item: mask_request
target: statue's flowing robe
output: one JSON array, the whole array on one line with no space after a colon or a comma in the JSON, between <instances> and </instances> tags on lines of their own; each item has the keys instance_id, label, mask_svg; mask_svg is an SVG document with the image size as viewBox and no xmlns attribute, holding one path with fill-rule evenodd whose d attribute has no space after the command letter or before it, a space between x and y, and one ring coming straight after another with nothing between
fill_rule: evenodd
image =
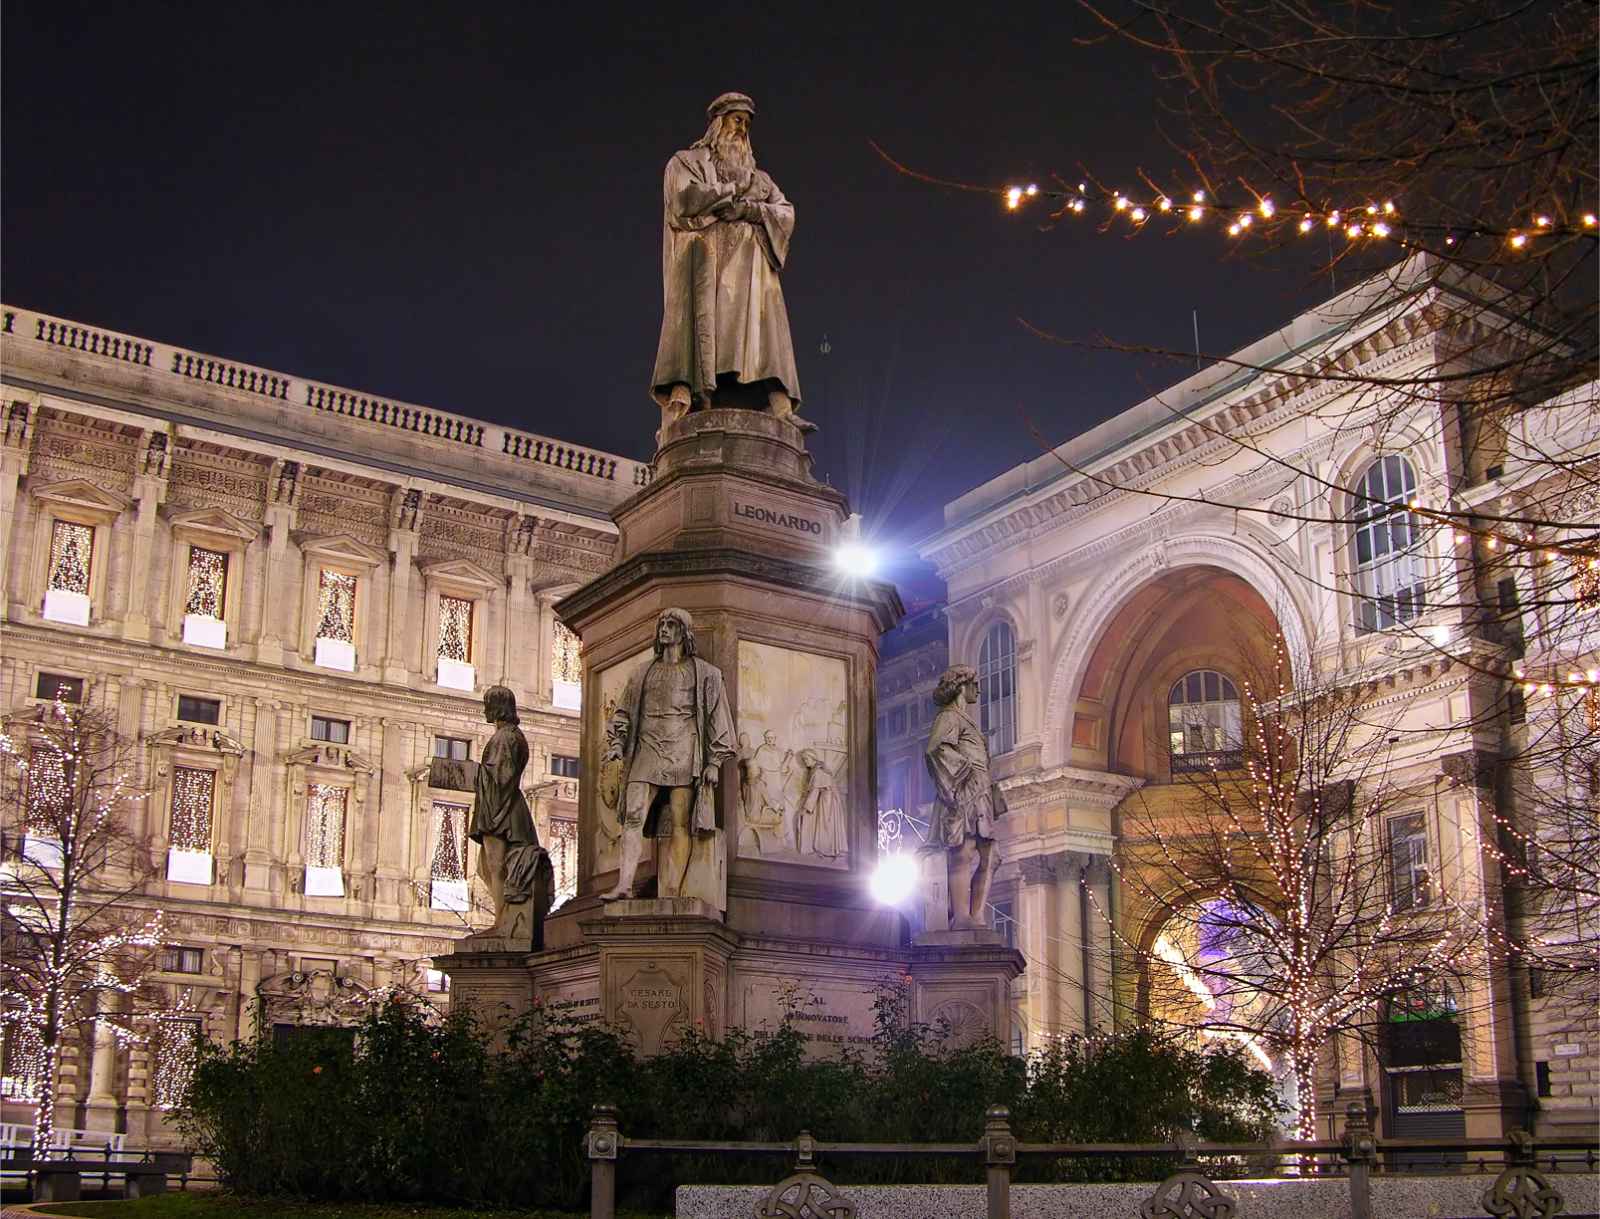
<instances>
[{"instance_id":1,"label":"statue's flowing robe","mask_svg":"<svg viewBox=\"0 0 1600 1219\"><path fill-rule=\"evenodd\" d=\"M535 881L540 865L551 868L538 841L531 812L519 784L530 756L525 735L515 726L502 722L484 748L476 773L475 795L468 828L468 837L481 845L486 835L496 835L506 841L505 901L510 904L528 901L534 895Z\"/></svg>"},{"instance_id":2,"label":"statue's flowing robe","mask_svg":"<svg viewBox=\"0 0 1600 1219\"><path fill-rule=\"evenodd\" d=\"M647 708L645 702L651 669L664 664L653 659L641 664L630 677L607 729L614 748L626 760L625 783L654 783L657 787L654 801L646 813L643 829L646 835L672 831L669 818L663 826L660 814L671 788L659 785L662 778L684 777L694 794L690 825L696 832L709 833L716 829L714 800L702 788L700 777L706 766L720 766L737 753L735 730L719 668L697 657L691 659L694 677L688 692L691 702L691 728L682 741L684 756L665 758L646 739Z\"/></svg>"},{"instance_id":3,"label":"statue's flowing robe","mask_svg":"<svg viewBox=\"0 0 1600 1219\"><path fill-rule=\"evenodd\" d=\"M741 383L776 382L796 403L801 398L788 317L779 280L794 227L794 209L767 174L757 169L741 198L758 209L760 221L721 221L711 212L715 204L733 197L734 185L720 179L709 147L696 147L677 153L667 165L664 178L665 215L663 245L664 316L651 388L657 400L665 404L674 383L687 384L697 394L710 396L719 374L732 373Z\"/></svg>"},{"instance_id":4,"label":"statue's flowing robe","mask_svg":"<svg viewBox=\"0 0 1600 1219\"><path fill-rule=\"evenodd\" d=\"M931 828L937 840L949 847L960 847L967 836L988 840L995 838L994 818L997 808L989 773L989 757L986 739L976 722L954 702L943 706L935 717L926 748L925 760L936 791L935 825Z\"/></svg>"}]
</instances>

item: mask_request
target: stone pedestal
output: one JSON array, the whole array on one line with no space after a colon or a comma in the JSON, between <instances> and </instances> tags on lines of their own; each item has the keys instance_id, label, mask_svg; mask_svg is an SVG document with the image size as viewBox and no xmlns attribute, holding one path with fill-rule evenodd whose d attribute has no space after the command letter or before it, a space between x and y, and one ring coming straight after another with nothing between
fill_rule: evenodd
<instances>
[{"instance_id":1,"label":"stone pedestal","mask_svg":"<svg viewBox=\"0 0 1600 1219\"><path fill-rule=\"evenodd\" d=\"M528 952L486 949L471 941L481 941L482 937L470 937L455 953L434 958L435 967L445 971L451 980L451 1009L471 1011L488 1029L500 1028L527 1013L533 1005L534 989Z\"/></svg>"},{"instance_id":2,"label":"stone pedestal","mask_svg":"<svg viewBox=\"0 0 1600 1219\"><path fill-rule=\"evenodd\" d=\"M798 429L761 411L716 409L692 413L664 429L651 483L614 512L621 539L615 567L559 603L558 615L583 640L582 783L580 790L578 894L545 923L544 950L520 958L520 983L490 989L491 957L463 952L447 959L457 1003L521 1001L568 1020L602 1019L627 1031L644 1053L654 1053L691 1028L718 1037L729 1027L774 1028L787 1016L821 1054L871 1039L876 992L884 985L911 986L911 1018L947 1022L960 1038L988 1030L1009 1039L1009 984L1023 962L991 932L969 932L912 945L901 913L872 900L869 882L877 863L875 739L877 639L903 612L892 586L843 576L834 563L835 548L847 539L845 497L814 480ZM740 760L724 765L716 795L717 836L696 846L725 864L726 885L695 888L702 901L656 898L652 840L636 874L643 899L602 904L597 897L616 882L621 826L616 807L604 803L600 779L610 717L628 677L652 656L657 617L671 606L693 615L695 654L719 668L741 745Z\"/></svg>"}]
</instances>

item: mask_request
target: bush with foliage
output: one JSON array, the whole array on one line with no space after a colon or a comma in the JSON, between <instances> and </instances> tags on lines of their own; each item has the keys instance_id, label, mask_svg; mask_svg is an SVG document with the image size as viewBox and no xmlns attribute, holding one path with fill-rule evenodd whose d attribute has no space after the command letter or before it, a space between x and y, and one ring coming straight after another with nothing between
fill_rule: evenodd
<instances>
[{"instance_id":1,"label":"bush with foliage","mask_svg":"<svg viewBox=\"0 0 1600 1219\"><path fill-rule=\"evenodd\" d=\"M987 1105L1009 1105L1017 1134L1025 1141L1166 1142L1185 1129L1204 1139L1243 1140L1268 1137L1280 1112L1272 1080L1230 1045L1202 1051L1147 1029L1063 1041L1022 1060L992 1041L956 1047L943 1029L911 1026L904 1019L904 993L892 983L880 995L878 1029L871 1045L827 1061L808 1060L804 1037L788 1022L770 1035L733 1031L719 1041L691 1032L665 1053L643 1060L615 1030L532 1016L494 1042L465 1015L431 1023L406 1004L393 1002L370 1014L355 1039L311 1037L206 1048L180 1119L196 1150L211 1158L227 1186L243 1194L575 1209L584 1205L588 1176L582 1138L594 1102L616 1103L625 1135L640 1137L788 1142L803 1128L825 1141L977 1141ZM771 1156L624 1156L621 1202L647 1208L668 1208L674 1186L683 1181L773 1181L786 1169ZM980 1179L976 1155L949 1161L877 1156L830 1160L827 1169L841 1181L876 1182ZM1041 1165L1028 1175L1062 1180L1111 1174L1150 1175L1166 1166L1152 1162L1072 1162Z\"/></svg>"}]
</instances>

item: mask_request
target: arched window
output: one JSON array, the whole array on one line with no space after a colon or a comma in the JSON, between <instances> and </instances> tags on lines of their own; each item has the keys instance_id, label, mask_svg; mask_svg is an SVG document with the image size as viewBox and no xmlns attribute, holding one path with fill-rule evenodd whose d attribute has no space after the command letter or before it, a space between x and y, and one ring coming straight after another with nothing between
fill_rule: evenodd
<instances>
[{"instance_id":1,"label":"arched window","mask_svg":"<svg viewBox=\"0 0 1600 1219\"><path fill-rule=\"evenodd\" d=\"M1422 536L1416 520L1406 506L1417 490L1415 472L1404 458L1390 454L1373 462L1356 485L1352 515L1352 567L1357 598L1356 627L1362 633L1383 630L1416 617L1423 608L1424 559L1421 549Z\"/></svg>"},{"instance_id":2,"label":"arched window","mask_svg":"<svg viewBox=\"0 0 1600 1219\"><path fill-rule=\"evenodd\" d=\"M1179 678L1172 686L1169 695L1169 736L1173 774L1236 768L1242 763L1242 735L1240 701L1236 687L1228 677L1212 670L1194 670Z\"/></svg>"},{"instance_id":3,"label":"arched window","mask_svg":"<svg viewBox=\"0 0 1600 1219\"><path fill-rule=\"evenodd\" d=\"M1013 630L1003 620L990 627L980 648L978 669L980 725L986 736L991 756L997 756L1013 749L1016 744L1016 651Z\"/></svg>"}]
</instances>

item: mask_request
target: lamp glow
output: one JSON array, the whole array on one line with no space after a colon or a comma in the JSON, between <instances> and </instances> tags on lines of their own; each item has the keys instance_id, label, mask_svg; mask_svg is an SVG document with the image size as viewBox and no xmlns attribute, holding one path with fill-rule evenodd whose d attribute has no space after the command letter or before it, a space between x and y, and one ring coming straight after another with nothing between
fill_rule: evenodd
<instances>
[{"instance_id":1,"label":"lamp glow","mask_svg":"<svg viewBox=\"0 0 1600 1219\"><path fill-rule=\"evenodd\" d=\"M859 542L849 542L840 546L835 552L834 563L839 570L849 577L862 579L869 578L876 574L879 566L878 556L873 549Z\"/></svg>"},{"instance_id":2,"label":"lamp glow","mask_svg":"<svg viewBox=\"0 0 1600 1219\"><path fill-rule=\"evenodd\" d=\"M885 905L897 905L909 898L916 887L918 876L916 861L909 853L899 853L885 856L879 863L871 879L870 888L874 900Z\"/></svg>"}]
</instances>

